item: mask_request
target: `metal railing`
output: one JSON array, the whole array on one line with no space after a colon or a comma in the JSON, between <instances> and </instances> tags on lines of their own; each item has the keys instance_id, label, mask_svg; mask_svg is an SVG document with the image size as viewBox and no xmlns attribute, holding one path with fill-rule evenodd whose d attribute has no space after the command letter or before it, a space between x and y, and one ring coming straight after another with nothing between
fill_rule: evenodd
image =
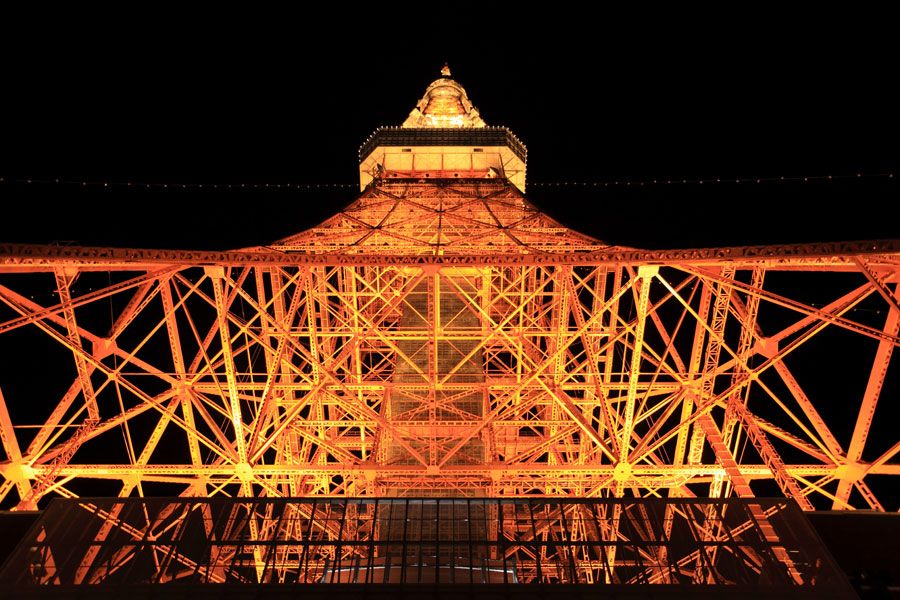
<instances>
[{"instance_id":1,"label":"metal railing","mask_svg":"<svg viewBox=\"0 0 900 600\"><path fill-rule=\"evenodd\" d=\"M454 146L477 147L507 147L524 162L527 160L527 151L524 145L511 131L504 127L466 128L396 128L379 128L364 142L359 151L360 163L378 146Z\"/></svg>"},{"instance_id":2,"label":"metal railing","mask_svg":"<svg viewBox=\"0 0 900 600\"><path fill-rule=\"evenodd\" d=\"M630 584L746 586L770 589L796 586L841 589L846 583L796 504L787 499L662 499L292 498L262 499L214 497L207 498L54 499L0 572L0 586L187 583L296 584L310 583L421 584Z\"/></svg>"}]
</instances>

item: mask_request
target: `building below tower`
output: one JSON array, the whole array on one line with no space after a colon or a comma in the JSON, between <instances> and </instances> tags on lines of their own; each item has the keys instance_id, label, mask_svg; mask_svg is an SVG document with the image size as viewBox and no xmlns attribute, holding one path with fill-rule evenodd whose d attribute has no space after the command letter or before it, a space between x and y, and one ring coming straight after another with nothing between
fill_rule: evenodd
<instances>
[{"instance_id":1,"label":"building below tower","mask_svg":"<svg viewBox=\"0 0 900 600\"><path fill-rule=\"evenodd\" d=\"M59 499L50 505L0 572L0 585L24 594L53 589L105 594L160 585L154 596L196 586L253 587L258 594L276 593L261 588L309 584L411 586L427 589L442 586L600 586L597 591L614 592L647 585L656 594L731 593L773 597L853 598L848 585L797 506L790 500L756 499L619 499L349 498L269 499L225 498L193 499Z\"/></svg>"}]
</instances>

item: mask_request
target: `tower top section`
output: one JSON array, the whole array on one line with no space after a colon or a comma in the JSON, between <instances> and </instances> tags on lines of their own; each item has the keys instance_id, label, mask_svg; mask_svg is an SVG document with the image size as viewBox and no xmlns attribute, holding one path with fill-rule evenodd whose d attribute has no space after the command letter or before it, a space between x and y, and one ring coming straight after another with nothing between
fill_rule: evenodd
<instances>
[{"instance_id":1,"label":"tower top section","mask_svg":"<svg viewBox=\"0 0 900 600\"><path fill-rule=\"evenodd\" d=\"M486 124L470 100L464 88L452 78L449 66L445 64L441 71L441 77L430 84L421 99L404 122L402 128L484 128Z\"/></svg>"},{"instance_id":2,"label":"tower top section","mask_svg":"<svg viewBox=\"0 0 900 600\"><path fill-rule=\"evenodd\" d=\"M364 189L374 182L395 180L506 179L523 193L525 188L526 148L510 130L504 127L487 126L462 85L452 78L449 66L445 65L441 70L441 77L432 82L400 127L379 127L365 142L360 149L360 189Z\"/></svg>"}]
</instances>

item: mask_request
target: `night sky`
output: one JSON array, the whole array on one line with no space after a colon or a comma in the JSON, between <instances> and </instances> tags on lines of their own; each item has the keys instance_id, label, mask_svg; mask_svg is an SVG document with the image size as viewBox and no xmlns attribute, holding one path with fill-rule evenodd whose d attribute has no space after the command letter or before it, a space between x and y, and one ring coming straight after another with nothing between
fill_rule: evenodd
<instances>
[{"instance_id":1,"label":"night sky","mask_svg":"<svg viewBox=\"0 0 900 600\"><path fill-rule=\"evenodd\" d=\"M512 19L515 4L454 3L441 12L421 13L422 5L372 5L364 15L343 4L326 17L292 14L106 12L30 15L5 19L0 37L0 207L0 241L220 250L264 244L314 225L354 200L358 192L357 149L378 125L400 125L446 60L489 125L506 125L528 146L528 199L561 222L613 244L658 248L898 238L898 150L896 21L878 12L755 13L653 12L650 7L627 12L528 14ZM895 420L880 407L873 439L895 441ZM856 406L828 408L850 412L827 415L850 428ZM277 188L285 183L342 185L338 187ZM896 358L886 394L897 395ZM837 372L838 365L814 363L812 372ZM811 377L822 388L852 384ZM858 377L845 395L859 396ZM5 380L8 397L18 397Z\"/></svg>"},{"instance_id":2,"label":"night sky","mask_svg":"<svg viewBox=\"0 0 900 600\"><path fill-rule=\"evenodd\" d=\"M650 11L524 15L524 23L510 18L508 6L455 7L425 16L415 4L354 19L337 11L326 17L290 15L116 13L35 15L6 23L2 137L0 241L72 243L146 247L227 248L266 243L312 225L354 199L355 188L209 190L211 184L356 183L357 148L376 126L400 124L446 60L489 125L508 125L529 147L528 181L563 185L529 187L528 198L559 220L609 242L653 248L898 237L900 226L884 212L897 200L897 179L870 176L896 172L898 138L892 21L884 14L815 13L718 14ZM862 178L787 183L653 184L649 181L857 175ZM45 180L167 183L169 188L140 189L21 182L28 179ZM633 186L576 186L571 183L633 181ZM205 183L182 192L177 183Z\"/></svg>"}]
</instances>

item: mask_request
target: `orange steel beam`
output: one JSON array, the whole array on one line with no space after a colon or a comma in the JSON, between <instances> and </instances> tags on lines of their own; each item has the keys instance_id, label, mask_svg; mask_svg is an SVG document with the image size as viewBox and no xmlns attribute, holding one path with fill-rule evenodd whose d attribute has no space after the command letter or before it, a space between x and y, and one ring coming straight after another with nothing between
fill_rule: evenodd
<instances>
[{"instance_id":1,"label":"orange steel beam","mask_svg":"<svg viewBox=\"0 0 900 600\"><path fill-rule=\"evenodd\" d=\"M246 442L242 412L237 386L231 336L228 326L228 306L225 299L223 290L224 282L229 281L222 269L207 269L207 275L212 279L217 313L217 320L220 336L221 350L224 361L231 421L234 435L236 454L236 461L239 469L243 469L247 463L247 455ZM238 472L243 480L243 473Z\"/></svg>"},{"instance_id":2,"label":"orange steel beam","mask_svg":"<svg viewBox=\"0 0 900 600\"><path fill-rule=\"evenodd\" d=\"M95 391L90 376L86 361L79 351L81 347L81 340L76 321L69 287L77 275L77 271L72 272L64 269L57 269L55 273L57 289L63 310L68 338L72 348L75 361L77 374L90 421L99 421L99 415Z\"/></svg>"},{"instance_id":3,"label":"orange steel beam","mask_svg":"<svg viewBox=\"0 0 900 600\"><path fill-rule=\"evenodd\" d=\"M876 290L888 304L892 311L900 311L900 304L897 299L896 294L891 292L887 285L890 279L896 279L898 269L896 265L889 269L886 274L880 278L864 256L855 256L854 261L858 266L860 270L872 284Z\"/></svg>"},{"instance_id":4,"label":"orange steel beam","mask_svg":"<svg viewBox=\"0 0 900 600\"><path fill-rule=\"evenodd\" d=\"M628 465L634 421L634 413L637 390L637 385L641 368L642 351L650 288L653 278L658 270L656 267L647 266L639 268L637 278L640 282L640 289L637 307L637 323L634 333L629 381L624 412L622 432L620 443L620 462Z\"/></svg>"},{"instance_id":5,"label":"orange steel beam","mask_svg":"<svg viewBox=\"0 0 900 600\"><path fill-rule=\"evenodd\" d=\"M1 387L0 390L0 441L10 465L7 469L11 470L3 484L7 486L7 492L0 492L0 500L1 502L11 486L15 485L21 498L32 497L32 486L23 465L21 451Z\"/></svg>"},{"instance_id":6,"label":"orange steel beam","mask_svg":"<svg viewBox=\"0 0 900 600\"><path fill-rule=\"evenodd\" d=\"M285 266L308 265L333 266L409 266L433 264L455 266L576 265L594 266L601 265L617 266L628 264L635 266L648 263L697 265L720 265L725 262L733 263L736 268L750 268L758 264L772 269L800 267L823 271L858 270L853 256L865 256L868 262L896 267L896 255L900 250L900 240L867 240L851 242L770 245L649 251L632 249L571 254L522 255L498 253L494 246L486 246L486 253L468 256L414 255L392 253L390 248L378 254L335 255L308 253L289 253L261 249L217 252L15 244L0 244L0 271L13 272L52 271L60 267L106 270L145 270L149 267L234 266Z\"/></svg>"},{"instance_id":7,"label":"orange steel beam","mask_svg":"<svg viewBox=\"0 0 900 600\"><path fill-rule=\"evenodd\" d=\"M712 316L707 330L709 334L704 355L703 380L699 387L700 398L704 401L713 395L721 350L724 343L723 335L731 297L731 286L721 281L715 291L715 298L712 304ZM700 462L703 449L703 438L706 434L708 427L703 426L705 421L701 419L694 428L691 438L687 461L692 465ZM729 265L725 265L720 274L724 280L734 280L734 269ZM717 446L711 441L714 451ZM740 359L739 354L734 357Z\"/></svg>"},{"instance_id":8,"label":"orange steel beam","mask_svg":"<svg viewBox=\"0 0 900 600\"><path fill-rule=\"evenodd\" d=\"M196 425L192 403L187 383L187 378L181 340L177 324L174 304L171 291L171 280L160 280L160 295L166 322L166 329L176 377L179 381L178 390L178 395L186 428L189 450L192 464L197 465L202 463L196 432Z\"/></svg>"},{"instance_id":9,"label":"orange steel beam","mask_svg":"<svg viewBox=\"0 0 900 600\"><path fill-rule=\"evenodd\" d=\"M846 456L846 462L841 469L842 473L836 494L841 503L846 503L849 497L851 484L855 484L865 496L871 496L871 492L866 488L859 486L864 484L861 480L865 473L859 464L868 436L894 348L893 344L881 340L878 344L870 374L868 379L858 415ZM896 291L890 296L894 301L889 307L884 329L886 334L896 336L900 330L900 310L897 306ZM870 505L877 504L877 500L869 500ZM834 506L836 510L840 503L836 501Z\"/></svg>"},{"instance_id":10,"label":"orange steel beam","mask_svg":"<svg viewBox=\"0 0 900 600\"><path fill-rule=\"evenodd\" d=\"M794 255L773 263L725 258L648 265L579 264L567 258L520 264L451 260L387 265L365 254L340 265L236 262L228 272L217 267L161 264L157 271L78 296L66 280L69 297L48 309L31 300L0 274L0 297L18 316L6 320L6 332L29 327L67 347L95 380L99 422L85 429L87 405L74 405L82 386L77 379L40 426L20 461L4 442L3 494L29 495L22 485L51 480L36 501L74 479L120 480L122 494L146 494L164 484L179 486L184 494L207 493L364 495L386 490L484 492L498 495L697 494L707 484L718 494L731 492L722 482L772 480L807 507L854 500L844 488L857 488L863 507L885 507L877 489L862 481L862 475L895 476L900 471L890 450L871 464L859 460L866 435L857 432L853 452L842 452L815 397L803 392L793 352L816 345L819 331L837 327L880 344L870 382L893 365L889 351L899 337L895 326L877 329L852 317L860 302L886 301L857 262ZM862 285L814 305L763 287L768 272L789 268L827 278L830 269L862 278ZM69 316L111 299L129 301L106 337L91 332L96 324ZM127 454L120 465L79 460L81 446L97 448L120 428L127 437ZM410 296L421 281L429 282L431 305L423 304L422 326L403 329L398 320L415 305ZM777 309L800 318L765 338L755 315L761 309ZM482 395L485 409L482 415L459 412L439 420L436 411L455 411L453 402L471 389ZM885 287L896 259L883 252L865 256L865 264ZM460 452L473 439L485 440L485 461L462 465ZM406 448L413 464L390 464L382 450L386 440ZM390 396L416 399L401 421L385 412ZM483 381L460 380L466 364L483 354ZM809 462L784 461L770 439L801 450ZM166 463L165 440L183 438L184 457ZM402 382L391 377L398 364L407 364L419 377ZM422 363L408 340L421 340L432 355ZM860 405L873 410L877 393L871 384ZM18 442L26 431L11 419L7 430ZM771 385L770 371L786 384L787 397ZM464 324L453 306L472 316L472 326ZM524 229L510 234L520 241L530 234ZM836 479L840 493L827 485Z\"/></svg>"},{"instance_id":11,"label":"orange steel beam","mask_svg":"<svg viewBox=\"0 0 900 600\"><path fill-rule=\"evenodd\" d=\"M711 408L725 397L737 390L746 386L750 381L754 381L774 398L777 398L759 379L760 374L778 362L784 359L787 355L827 326L834 319L826 319L814 327L810 327L803 333L777 352L768 356L766 361L753 369L746 369L753 376L733 383L730 387L720 394L699 406L688 416L683 416L676 429L647 447L648 451L652 452L661 447L664 442L676 432L685 430L705 411ZM845 313L853 304L840 304L840 311ZM665 280L660 278L665 286L671 288ZM702 322L702 318L697 320Z\"/></svg>"}]
</instances>

